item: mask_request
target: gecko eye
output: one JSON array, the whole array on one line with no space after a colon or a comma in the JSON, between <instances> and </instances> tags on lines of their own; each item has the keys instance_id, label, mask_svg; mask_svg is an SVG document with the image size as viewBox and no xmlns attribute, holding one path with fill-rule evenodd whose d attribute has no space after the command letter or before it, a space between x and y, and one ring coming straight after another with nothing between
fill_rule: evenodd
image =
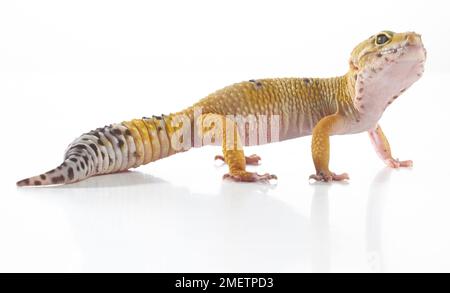
<instances>
[{"instance_id":1,"label":"gecko eye","mask_svg":"<svg viewBox=\"0 0 450 293\"><path fill-rule=\"evenodd\" d=\"M382 45L388 42L389 41L389 37L385 34L380 34L376 36L376 44L378 45Z\"/></svg>"}]
</instances>

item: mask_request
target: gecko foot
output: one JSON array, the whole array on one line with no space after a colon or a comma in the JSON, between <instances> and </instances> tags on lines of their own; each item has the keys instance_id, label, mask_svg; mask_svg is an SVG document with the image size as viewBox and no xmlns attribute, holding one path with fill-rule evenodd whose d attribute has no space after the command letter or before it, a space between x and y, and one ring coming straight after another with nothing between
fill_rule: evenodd
<instances>
[{"instance_id":1,"label":"gecko foot","mask_svg":"<svg viewBox=\"0 0 450 293\"><path fill-rule=\"evenodd\" d=\"M309 179L313 179L317 181L329 182L332 181L339 181L348 180L349 178L348 174L346 173L340 174L336 174L331 172L323 173L325 172L320 172L317 174L310 175Z\"/></svg>"},{"instance_id":2,"label":"gecko foot","mask_svg":"<svg viewBox=\"0 0 450 293\"><path fill-rule=\"evenodd\" d=\"M242 171L234 174L225 174L222 179L228 179L237 182L268 182L272 179L277 179L276 175L266 173L261 175L253 172L251 172Z\"/></svg>"},{"instance_id":3,"label":"gecko foot","mask_svg":"<svg viewBox=\"0 0 450 293\"><path fill-rule=\"evenodd\" d=\"M253 155L245 157L246 163L248 165L259 165L259 162L261 159L262 158L255 154L253 154ZM222 155L218 155L213 159L218 160L226 161Z\"/></svg>"},{"instance_id":4,"label":"gecko foot","mask_svg":"<svg viewBox=\"0 0 450 293\"><path fill-rule=\"evenodd\" d=\"M413 161L411 160L400 161L399 159L395 159L391 158L392 159L386 159L385 162L386 163L388 167L394 168L407 167L412 167L413 165Z\"/></svg>"}]
</instances>

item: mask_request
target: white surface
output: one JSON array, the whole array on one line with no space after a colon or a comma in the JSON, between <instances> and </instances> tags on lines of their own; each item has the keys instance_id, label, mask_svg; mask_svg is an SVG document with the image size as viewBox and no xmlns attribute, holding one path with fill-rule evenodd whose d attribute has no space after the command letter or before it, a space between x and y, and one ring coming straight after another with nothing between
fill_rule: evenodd
<instances>
[{"instance_id":1,"label":"white surface","mask_svg":"<svg viewBox=\"0 0 450 293\"><path fill-rule=\"evenodd\" d=\"M157 5L144 2L84 1L70 2L52 1L3 1L0 5L0 117L2 125L0 185L0 272L98 271L197 272L292 272L331 271L450 272L450 213L449 170L449 104L450 65L448 36L450 32L446 2L379 2L362 10L360 2L237 2L227 1L220 4L166 0ZM307 179L313 170L309 149L310 137L249 149L246 154L257 153L263 157L262 165L252 169L279 175L278 186L221 182L227 167L214 165L213 158L221 149L209 147L177 155L140 168L136 172L92 178L79 184L55 188L16 189L15 182L24 177L41 173L59 164L65 147L79 134L110 122L179 110L216 89L236 81L275 76L330 76L345 72L350 51L357 42L383 29L421 32L429 54L425 76L388 109L380 122L397 157L415 160L412 170L387 170L377 158L366 134L332 138L331 168L337 172L348 172L352 178L348 184L310 184Z\"/></svg>"}]
</instances>

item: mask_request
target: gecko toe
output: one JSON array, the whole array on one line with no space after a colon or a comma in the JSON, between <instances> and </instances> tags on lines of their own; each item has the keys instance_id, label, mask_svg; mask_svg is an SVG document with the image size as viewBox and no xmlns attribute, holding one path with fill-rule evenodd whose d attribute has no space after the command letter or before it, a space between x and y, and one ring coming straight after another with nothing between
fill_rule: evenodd
<instances>
[{"instance_id":1,"label":"gecko toe","mask_svg":"<svg viewBox=\"0 0 450 293\"><path fill-rule=\"evenodd\" d=\"M261 157L255 154L250 155L252 156L245 156L246 165L259 165L259 163L261 159ZM224 156L220 155L216 155L214 158L215 161L222 161L226 163L225 160Z\"/></svg>"},{"instance_id":2,"label":"gecko toe","mask_svg":"<svg viewBox=\"0 0 450 293\"><path fill-rule=\"evenodd\" d=\"M348 174L347 173L337 174L330 172L323 173L325 172L320 172L317 174L313 174L309 176L309 179L312 179L316 181L327 182L337 181L341 181L350 179Z\"/></svg>"},{"instance_id":3,"label":"gecko toe","mask_svg":"<svg viewBox=\"0 0 450 293\"><path fill-rule=\"evenodd\" d=\"M233 174L228 173L223 176L223 179L229 180L237 182L263 182L267 183L271 180L276 180L278 179L276 175L267 173L263 174L259 174L254 172L241 171L243 172L237 172Z\"/></svg>"}]
</instances>

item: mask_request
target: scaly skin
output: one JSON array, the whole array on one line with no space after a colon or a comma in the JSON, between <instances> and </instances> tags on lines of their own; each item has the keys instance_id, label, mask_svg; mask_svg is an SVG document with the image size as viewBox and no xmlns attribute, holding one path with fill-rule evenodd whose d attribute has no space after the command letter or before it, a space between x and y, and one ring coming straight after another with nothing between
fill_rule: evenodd
<instances>
[{"instance_id":1,"label":"scaly skin","mask_svg":"<svg viewBox=\"0 0 450 293\"><path fill-rule=\"evenodd\" d=\"M310 178L322 181L349 179L346 173L338 175L330 171L328 166L330 153L329 139L331 135L351 134L367 131L381 159L389 166L395 168L412 166L412 162L393 159L389 144L378 123L386 107L418 79L422 76L426 53L419 35L412 33L396 33L385 31L371 37L358 45L351 54L349 71L344 76L330 78L288 78L252 80L231 85L211 94L185 110L173 114L133 120L103 127L82 135L70 145L66 152L63 164L47 173L19 181L18 186L63 184L76 182L95 175L119 172L151 162L194 147L209 143L222 144L223 156L216 156L228 163L229 171L223 178L244 182L265 181L276 178L275 175L246 172L246 164L258 164L260 158L255 155L244 157L243 146L284 140L313 134L311 149L316 171ZM256 124L243 128L231 115L256 118ZM275 123L279 128L279 132L274 134L260 131ZM203 142L198 145L195 140L197 133ZM201 109L201 115L196 115L196 109Z\"/></svg>"}]
</instances>

